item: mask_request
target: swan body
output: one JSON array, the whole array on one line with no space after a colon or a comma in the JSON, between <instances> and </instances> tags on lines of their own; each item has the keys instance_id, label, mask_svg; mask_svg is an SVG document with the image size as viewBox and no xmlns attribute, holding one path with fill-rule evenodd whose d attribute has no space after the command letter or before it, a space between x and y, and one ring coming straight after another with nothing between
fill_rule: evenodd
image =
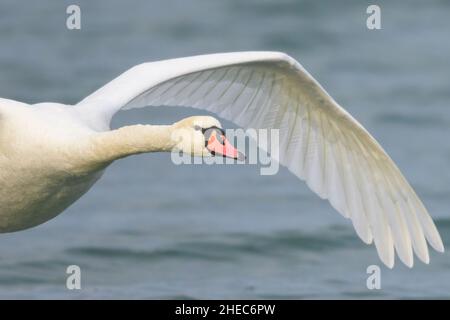
<instances>
[{"instance_id":1,"label":"swan body","mask_svg":"<svg viewBox=\"0 0 450 320\"><path fill-rule=\"evenodd\" d=\"M2 150L0 161L0 232L11 232L29 228L40 224L56 216L85 193L101 176L108 165L116 159L143 152L170 151L177 145L177 140L172 140L178 129L190 128L196 125L203 127L220 126L220 122L211 117L190 117L172 126L129 126L113 131L100 132L88 126L80 117L72 106L54 103L42 103L31 106L0 98L0 103L2 112L0 150ZM198 156L209 156L204 147L202 137L198 137L198 143L185 139L186 147L198 146L189 152Z\"/></svg>"},{"instance_id":2,"label":"swan body","mask_svg":"<svg viewBox=\"0 0 450 320\"><path fill-rule=\"evenodd\" d=\"M10 232L28 228L42 223L57 215L87 191L101 175L105 166L95 165L90 162L89 143L87 138L95 132L76 118L69 106L54 104L41 104L34 107L1 99L0 142L0 232Z\"/></svg>"},{"instance_id":3,"label":"swan body","mask_svg":"<svg viewBox=\"0 0 450 320\"><path fill-rule=\"evenodd\" d=\"M219 120L209 116L190 117L169 125L133 125L111 130L109 126L112 116L122 109L159 105L192 107L212 112L245 128L280 129L280 155L278 161L306 183L319 196L330 201L331 205L345 217L350 219L359 237L366 243L374 242L381 260L389 267L393 267L395 252L407 266L413 266L413 252L425 263L429 262L428 243L439 252L444 250L441 238L425 207L394 163L370 134L350 115L334 101L313 77L293 58L278 52L238 52L190 57L141 64L132 68L75 105L44 103L31 105L0 98L0 232L12 232L36 226L56 216L85 193L100 178L107 166L117 159L144 152L169 152L176 150L199 156L227 156L242 160L242 155L227 142Z\"/></svg>"}]
</instances>

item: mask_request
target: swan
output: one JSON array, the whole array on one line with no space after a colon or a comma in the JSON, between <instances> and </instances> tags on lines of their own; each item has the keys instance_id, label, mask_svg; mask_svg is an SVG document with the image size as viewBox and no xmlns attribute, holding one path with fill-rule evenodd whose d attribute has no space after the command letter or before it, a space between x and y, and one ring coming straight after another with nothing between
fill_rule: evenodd
<instances>
[{"instance_id":1,"label":"swan","mask_svg":"<svg viewBox=\"0 0 450 320\"><path fill-rule=\"evenodd\" d=\"M337 211L351 220L358 236L367 244L374 243L381 261L390 268L394 267L395 253L406 266L413 267L413 253L424 263L429 264L428 242L436 251L443 252L444 248L440 235L422 202L391 159L373 137L323 89L319 83L293 58L281 52L235 52L203 55L144 63L133 67L76 104L40 103L31 105L7 99L0 99L0 233L13 232L33 227L52 219L88 191L113 161L135 154L150 152L169 152L175 149L198 156L220 156L242 159L242 155L227 140L220 122L212 116L197 116L183 119L171 125L132 125L110 130L111 117L120 110L148 106L187 106L211 112L244 128L279 128L280 152L278 161L306 183L320 197L328 200ZM181 136L183 143L178 143Z\"/></svg>"}]
</instances>

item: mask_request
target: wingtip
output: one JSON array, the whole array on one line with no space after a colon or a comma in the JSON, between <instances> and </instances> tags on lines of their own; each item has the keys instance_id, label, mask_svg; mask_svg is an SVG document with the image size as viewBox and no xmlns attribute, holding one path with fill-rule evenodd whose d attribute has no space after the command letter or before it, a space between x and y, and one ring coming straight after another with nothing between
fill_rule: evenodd
<instances>
[{"instance_id":1,"label":"wingtip","mask_svg":"<svg viewBox=\"0 0 450 320\"><path fill-rule=\"evenodd\" d=\"M407 262L403 261L403 262L407 267L411 269L412 267L413 269L414 263L413 259L409 260L411 261L405 261Z\"/></svg>"},{"instance_id":2,"label":"wingtip","mask_svg":"<svg viewBox=\"0 0 450 320\"><path fill-rule=\"evenodd\" d=\"M380 259L385 266L390 269L393 269L395 262L395 257L391 255L383 255L379 253L378 255Z\"/></svg>"},{"instance_id":3,"label":"wingtip","mask_svg":"<svg viewBox=\"0 0 450 320\"><path fill-rule=\"evenodd\" d=\"M420 260L421 261L426 264L429 264L430 260L428 248L427 249L426 243L424 248L419 249L416 247L414 247L414 250L416 255Z\"/></svg>"},{"instance_id":4,"label":"wingtip","mask_svg":"<svg viewBox=\"0 0 450 320\"><path fill-rule=\"evenodd\" d=\"M428 265L430 263L430 259L429 255L428 250L427 250L424 255L420 255L416 254L420 260L424 263Z\"/></svg>"},{"instance_id":5,"label":"wingtip","mask_svg":"<svg viewBox=\"0 0 450 320\"><path fill-rule=\"evenodd\" d=\"M414 260L412 252L410 253L412 254L401 254L403 255L398 254L400 259L404 265L405 265L409 268L412 268L414 264Z\"/></svg>"},{"instance_id":6,"label":"wingtip","mask_svg":"<svg viewBox=\"0 0 450 320\"><path fill-rule=\"evenodd\" d=\"M441 253L445 252L445 249L442 241L438 233L438 236L434 239L431 240L433 241L429 241L430 245L437 251Z\"/></svg>"},{"instance_id":7,"label":"wingtip","mask_svg":"<svg viewBox=\"0 0 450 320\"><path fill-rule=\"evenodd\" d=\"M392 269L393 269L395 262L394 264L394 259L390 260L384 261L382 261L387 268Z\"/></svg>"},{"instance_id":8,"label":"wingtip","mask_svg":"<svg viewBox=\"0 0 450 320\"><path fill-rule=\"evenodd\" d=\"M435 248L438 252L443 253L445 252L445 250L444 246L442 242L442 239L439 244L440 245Z\"/></svg>"}]
</instances>

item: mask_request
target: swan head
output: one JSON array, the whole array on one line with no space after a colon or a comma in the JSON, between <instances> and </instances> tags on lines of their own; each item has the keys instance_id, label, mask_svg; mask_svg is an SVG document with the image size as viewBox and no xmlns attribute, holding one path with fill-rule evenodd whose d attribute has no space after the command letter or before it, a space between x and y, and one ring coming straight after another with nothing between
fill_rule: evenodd
<instances>
[{"instance_id":1,"label":"swan head","mask_svg":"<svg viewBox=\"0 0 450 320\"><path fill-rule=\"evenodd\" d=\"M172 139L175 143L175 150L195 156L205 157L216 156L221 156L241 160L245 160L245 156L235 148L228 140L225 135L225 131L223 130L220 122L212 116L193 116L181 120L173 125Z\"/></svg>"}]
</instances>

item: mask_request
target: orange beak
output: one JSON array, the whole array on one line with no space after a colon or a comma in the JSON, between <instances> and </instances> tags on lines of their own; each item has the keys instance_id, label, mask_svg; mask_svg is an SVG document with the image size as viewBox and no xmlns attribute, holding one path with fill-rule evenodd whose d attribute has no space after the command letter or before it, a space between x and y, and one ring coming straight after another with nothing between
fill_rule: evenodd
<instances>
[{"instance_id":1,"label":"orange beak","mask_svg":"<svg viewBox=\"0 0 450 320\"><path fill-rule=\"evenodd\" d=\"M212 155L221 155L225 157L236 159L242 161L246 159L245 155L240 152L228 141L224 135L220 134L219 138L214 131L209 138L206 145L207 149L211 152Z\"/></svg>"}]
</instances>

